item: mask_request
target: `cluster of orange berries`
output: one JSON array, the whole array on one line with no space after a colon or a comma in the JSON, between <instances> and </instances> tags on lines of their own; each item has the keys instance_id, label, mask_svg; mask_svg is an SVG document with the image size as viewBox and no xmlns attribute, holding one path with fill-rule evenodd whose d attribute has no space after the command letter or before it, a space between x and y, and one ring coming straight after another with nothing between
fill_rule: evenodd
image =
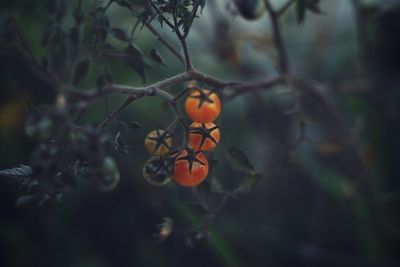
<instances>
[{"instance_id":1,"label":"cluster of orange berries","mask_svg":"<svg viewBox=\"0 0 400 267\"><path fill-rule=\"evenodd\" d=\"M162 176L169 172L172 174L172 178L178 185L189 187L196 186L205 180L208 174L209 168L209 164L207 159L203 152L214 149L220 140L220 131L218 126L214 122L219 116L221 109L221 103L219 98L215 91L207 89L203 89L192 87L186 99L185 104L185 110L192 122L189 128L187 142L188 146L174 152L170 152L172 147L172 134L167 131L160 129L149 132L145 140L145 146L149 153L164 158L158 159L154 159L151 165L153 174L158 175L162 178ZM165 155L171 155L172 162L168 163L166 159Z\"/></svg>"}]
</instances>

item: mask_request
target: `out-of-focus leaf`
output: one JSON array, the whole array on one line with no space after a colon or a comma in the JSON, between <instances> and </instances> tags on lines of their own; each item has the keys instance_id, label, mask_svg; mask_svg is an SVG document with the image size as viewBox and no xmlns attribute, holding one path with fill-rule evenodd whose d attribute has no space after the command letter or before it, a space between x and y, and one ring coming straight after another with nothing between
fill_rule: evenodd
<instances>
[{"instance_id":1,"label":"out-of-focus leaf","mask_svg":"<svg viewBox=\"0 0 400 267\"><path fill-rule=\"evenodd\" d=\"M75 21L76 25L80 25L82 23L84 16L80 8L75 8L73 14Z\"/></svg>"},{"instance_id":2,"label":"out-of-focus leaf","mask_svg":"<svg viewBox=\"0 0 400 267\"><path fill-rule=\"evenodd\" d=\"M132 10L132 7L130 3L128 2L130 1L120 0L116 0L116 4L117 3L122 7L129 8L127 9Z\"/></svg>"},{"instance_id":3,"label":"out-of-focus leaf","mask_svg":"<svg viewBox=\"0 0 400 267\"><path fill-rule=\"evenodd\" d=\"M206 0L198 0L198 3L201 8L201 10L202 12L206 4Z\"/></svg>"},{"instance_id":4,"label":"out-of-focus leaf","mask_svg":"<svg viewBox=\"0 0 400 267\"><path fill-rule=\"evenodd\" d=\"M245 193L247 193L251 191L251 190L257 182L260 177L260 175L250 175L243 177L243 178L241 182L238 187L237 186L236 192Z\"/></svg>"},{"instance_id":5,"label":"out-of-focus leaf","mask_svg":"<svg viewBox=\"0 0 400 267\"><path fill-rule=\"evenodd\" d=\"M18 207L22 205L27 204L38 199L39 195L35 194L33 195L27 195L19 196L16 201L16 206Z\"/></svg>"},{"instance_id":6,"label":"out-of-focus leaf","mask_svg":"<svg viewBox=\"0 0 400 267\"><path fill-rule=\"evenodd\" d=\"M182 22L183 31L185 36L188 34L191 27L193 18L192 17L192 13L188 11L183 13L181 22Z\"/></svg>"},{"instance_id":7,"label":"out-of-focus leaf","mask_svg":"<svg viewBox=\"0 0 400 267\"><path fill-rule=\"evenodd\" d=\"M153 60L160 64L165 66L168 67L167 63L165 61L158 51L157 50L156 48L153 48L150 53Z\"/></svg>"},{"instance_id":8,"label":"out-of-focus leaf","mask_svg":"<svg viewBox=\"0 0 400 267\"><path fill-rule=\"evenodd\" d=\"M319 6L320 0L298 0L297 3L296 12L297 10L297 19L299 23L302 23L304 21L307 9L313 13L318 14L322 14L322 12Z\"/></svg>"},{"instance_id":9,"label":"out-of-focus leaf","mask_svg":"<svg viewBox=\"0 0 400 267\"><path fill-rule=\"evenodd\" d=\"M72 44L76 47L78 46L79 40L79 34L80 36L79 27L77 26L75 26L71 28L69 32L69 38Z\"/></svg>"},{"instance_id":10,"label":"out-of-focus leaf","mask_svg":"<svg viewBox=\"0 0 400 267\"><path fill-rule=\"evenodd\" d=\"M92 28L94 37L93 40L95 47L99 48L103 46L105 44L110 27L109 19L108 18L105 13L105 9L102 7L98 7L93 17Z\"/></svg>"},{"instance_id":11,"label":"out-of-focus leaf","mask_svg":"<svg viewBox=\"0 0 400 267\"><path fill-rule=\"evenodd\" d=\"M312 12L316 14L322 14L322 12L319 5L320 0L307 0L306 3L307 9Z\"/></svg>"},{"instance_id":12,"label":"out-of-focus leaf","mask_svg":"<svg viewBox=\"0 0 400 267\"><path fill-rule=\"evenodd\" d=\"M140 128L140 124L138 122L134 121L129 121L131 122L126 122L125 125L127 129L132 131L136 131Z\"/></svg>"},{"instance_id":13,"label":"out-of-focus leaf","mask_svg":"<svg viewBox=\"0 0 400 267\"><path fill-rule=\"evenodd\" d=\"M99 75L96 82L97 88L101 92L105 85L112 83L112 78L110 73L106 70Z\"/></svg>"},{"instance_id":14,"label":"out-of-focus leaf","mask_svg":"<svg viewBox=\"0 0 400 267\"><path fill-rule=\"evenodd\" d=\"M17 178L26 177L30 177L33 173L31 167L25 165L21 165L18 167L10 169L0 170L0 178L1 176L6 177Z\"/></svg>"},{"instance_id":15,"label":"out-of-focus leaf","mask_svg":"<svg viewBox=\"0 0 400 267\"><path fill-rule=\"evenodd\" d=\"M306 0L298 0L297 2L296 11L297 15L297 19L298 23L302 23L303 22L305 18L306 6Z\"/></svg>"},{"instance_id":16,"label":"out-of-focus leaf","mask_svg":"<svg viewBox=\"0 0 400 267\"><path fill-rule=\"evenodd\" d=\"M88 59L84 59L78 63L76 69L75 68L75 73L73 83L74 86L77 86L82 79L87 75L89 68L90 63Z\"/></svg>"},{"instance_id":17,"label":"out-of-focus leaf","mask_svg":"<svg viewBox=\"0 0 400 267\"><path fill-rule=\"evenodd\" d=\"M250 162L246 155L240 150L235 148L231 148L226 155L227 156L227 160L229 163L232 169L238 171L246 173L251 175L255 175L257 174L253 166Z\"/></svg>"},{"instance_id":18,"label":"out-of-focus leaf","mask_svg":"<svg viewBox=\"0 0 400 267\"><path fill-rule=\"evenodd\" d=\"M129 44L124 50L125 59L125 63L139 74L143 80L143 83L147 82L146 81L144 68L147 66L144 60L144 58L143 54L141 50L135 46L131 44Z\"/></svg>"},{"instance_id":19,"label":"out-of-focus leaf","mask_svg":"<svg viewBox=\"0 0 400 267\"><path fill-rule=\"evenodd\" d=\"M223 193L226 191L223 188L222 184L220 183L219 179L216 179L216 177L212 177L214 178L211 180L210 190L215 193Z\"/></svg>"},{"instance_id":20,"label":"out-of-focus leaf","mask_svg":"<svg viewBox=\"0 0 400 267\"><path fill-rule=\"evenodd\" d=\"M119 28L113 28L112 30L114 37L123 42L129 42L129 39L124 30L123 30Z\"/></svg>"}]
</instances>

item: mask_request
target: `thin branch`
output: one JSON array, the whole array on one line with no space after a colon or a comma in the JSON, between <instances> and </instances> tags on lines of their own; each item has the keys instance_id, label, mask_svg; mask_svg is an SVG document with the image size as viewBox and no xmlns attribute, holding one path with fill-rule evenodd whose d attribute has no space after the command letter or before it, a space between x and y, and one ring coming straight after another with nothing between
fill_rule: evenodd
<instances>
[{"instance_id":1,"label":"thin branch","mask_svg":"<svg viewBox=\"0 0 400 267\"><path fill-rule=\"evenodd\" d=\"M188 71L192 71L193 67L191 62L189 50L185 39L181 32L179 30L177 23L178 23L176 17L175 13L174 11L173 16L174 24L171 23L162 13L159 9L153 2L153 1L149 0L150 3L155 10L158 14L169 27L173 30L177 37L180 42L183 52L184 61L185 65L185 70ZM176 7L175 5L174 10Z\"/></svg>"},{"instance_id":2,"label":"thin branch","mask_svg":"<svg viewBox=\"0 0 400 267\"><path fill-rule=\"evenodd\" d=\"M282 16L292 4L293 4L298 0L289 0L277 11L276 12L278 17Z\"/></svg>"},{"instance_id":3,"label":"thin branch","mask_svg":"<svg viewBox=\"0 0 400 267\"><path fill-rule=\"evenodd\" d=\"M122 111L127 107L130 103L139 98L139 96L136 96L130 95L110 114L106 117L98 127L98 129L102 129L110 122Z\"/></svg>"},{"instance_id":4,"label":"thin branch","mask_svg":"<svg viewBox=\"0 0 400 267\"><path fill-rule=\"evenodd\" d=\"M185 37L182 34L179 28L179 27L176 14L177 10L177 6L178 2L179 1L175 0L173 11L173 17L175 29L175 33L180 42L182 50L183 50L184 57L185 63L185 70L187 71L191 71L193 68L191 62L190 55Z\"/></svg>"},{"instance_id":5,"label":"thin branch","mask_svg":"<svg viewBox=\"0 0 400 267\"><path fill-rule=\"evenodd\" d=\"M189 50L187 45L186 40L181 34L180 32L178 33L177 31L177 36L181 44L182 49L184 54L185 64L185 69L186 71L190 71L194 69L193 68L191 61Z\"/></svg>"},{"instance_id":6,"label":"thin branch","mask_svg":"<svg viewBox=\"0 0 400 267\"><path fill-rule=\"evenodd\" d=\"M182 62L184 63L184 58L181 53L160 34L150 23L147 23L146 26L155 36L157 36L159 41L172 53Z\"/></svg>"},{"instance_id":7,"label":"thin branch","mask_svg":"<svg viewBox=\"0 0 400 267\"><path fill-rule=\"evenodd\" d=\"M139 26L140 22L139 18L135 23L131 31L130 36L130 40L132 41L134 39L134 35L136 31L138 26Z\"/></svg>"},{"instance_id":8,"label":"thin branch","mask_svg":"<svg viewBox=\"0 0 400 267\"><path fill-rule=\"evenodd\" d=\"M105 7L105 10L107 10L111 5L114 1L115 0L110 0Z\"/></svg>"},{"instance_id":9,"label":"thin branch","mask_svg":"<svg viewBox=\"0 0 400 267\"><path fill-rule=\"evenodd\" d=\"M271 89L275 86L279 84L284 84L285 80L282 76L278 76L267 80L263 80L251 82L249 82L225 88L228 90L224 91L227 100L230 100L241 94L249 92L252 92L260 90L266 90Z\"/></svg>"},{"instance_id":10,"label":"thin branch","mask_svg":"<svg viewBox=\"0 0 400 267\"><path fill-rule=\"evenodd\" d=\"M313 82L305 79L294 77L293 76L292 80L294 87L306 92L318 102L318 103L331 118L336 125L338 130L339 130L343 133L346 134L347 130L345 124L345 123L340 115L336 109L332 107L328 101L326 96L323 95L319 87Z\"/></svg>"},{"instance_id":11,"label":"thin branch","mask_svg":"<svg viewBox=\"0 0 400 267\"><path fill-rule=\"evenodd\" d=\"M126 105L122 103L120 107L115 110L111 115L111 119L124 109L129 103L141 97L158 95L170 103L176 104L175 97L164 90L170 87L182 83L186 81L195 80L199 82L203 82L221 89L227 100L229 100L243 93L252 92L259 90L268 90L273 88L277 85L286 83L288 79L293 82L293 86L306 91L310 93L332 117L341 129L345 129L343 123L335 110L330 106L325 98L318 90L312 82L298 78L287 77L282 75L265 80L258 80L241 83L235 82L229 82L217 79L213 77L197 71L192 71L188 72L185 72L145 87L134 87L123 85L110 84L105 86L101 93L97 90L85 91L69 90L70 94L83 100L88 102L92 102L96 99L113 93L126 94L130 96L130 101L127 100Z\"/></svg>"},{"instance_id":12,"label":"thin branch","mask_svg":"<svg viewBox=\"0 0 400 267\"><path fill-rule=\"evenodd\" d=\"M154 9L156 12L170 28L174 31L175 31L175 28L173 24L166 18L158 8L153 2L152 0L148 0L148 1Z\"/></svg>"},{"instance_id":13,"label":"thin branch","mask_svg":"<svg viewBox=\"0 0 400 267\"><path fill-rule=\"evenodd\" d=\"M83 91L72 89L67 90L71 95L83 99L81 100L90 101L97 98L115 93L131 95L150 95L154 94L155 90L163 90L171 86L187 81L191 79L190 74L184 72L177 75L155 83L147 86L141 87L134 87L126 85L110 84L105 85L101 93L98 89Z\"/></svg>"},{"instance_id":14,"label":"thin branch","mask_svg":"<svg viewBox=\"0 0 400 267\"><path fill-rule=\"evenodd\" d=\"M237 82L227 82L214 77L208 74L203 73L197 70L193 70L188 72L189 76L190 76L190 80L195 80L198 82L203 83L216 87L220 89L223 89L228 86L232 85L236 85L239 83Z\"/></svg>"},{"instance_id":15,"label":"thin branch","mask_svg":"<svg viewBox=\"0 0 400 267\"><path fill-rule=\"evenodd\" d=\"M275 45L278 52L279 60L279 68L283 75L284 74L288 74L289 72L289 66L286 52L283 41L278 19L279 19L278 14L277 12L273 10L272 6L268 0L265 0L266 8L270 16L274 38Z\"/></svg>"}]
</instances>

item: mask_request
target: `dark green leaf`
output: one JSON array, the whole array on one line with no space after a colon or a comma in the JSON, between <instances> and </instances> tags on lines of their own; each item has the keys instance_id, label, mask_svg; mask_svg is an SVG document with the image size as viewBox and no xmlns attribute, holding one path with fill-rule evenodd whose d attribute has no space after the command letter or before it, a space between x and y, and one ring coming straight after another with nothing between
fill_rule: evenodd
<instances>
[{"instance_id":1,"label":"dark green leaf","mask_svg":"<svg viewBox=\"0 0 400 267\"><path fill-rule=\"evenodd\" d=\"M80 25L82 22L84 17L82 12L80 8L75 8L73 14L75 21L76 25Z\"/></svg>"},{"instance_id":2,"label":"dark green leaf","mask_svg":"<svg viewBox=\"0 0 400 267\"><path fill-rule=\"evenodd\" d=\"M302 23L304 21L306 13L307 10L313 13L318 14L322 14L322 12L319 6L319 0L298 0L296 10L297 8L297 19L299 23Z\"/></svg>"},{"instance_id":3,"label":"dark green leaf","mask_svg":"<svg viewBox=\"0 0 400 267\"><path fill-rule=\"evenodd\" d=\"M312 12L316 14L322 14L322 12L319 6L319 0L308 0L307 3L307 9Z\"/></svg>"},{"instance_id":4,"label":"dark green leaf","mask_svg":"<svg viewBox=\"0 0 400 267\"><path fill-rule=\"evenodd\" d=\"M69 38L72 43L75 47L77 47L79 42L79 27L77 26L75 26L71 28L69 32Z\"/></svg>"},{"instance_id":5,"label":"dark green leaf","mask_svg":"<svg viewBox=\"0 0 400 267\"><path fill-rule=\"evenodd\" d=\"M296 9L297 15L297 19L298 23L302 23L304 21L306 9L306 0L298 0L297 3Z\"/></svg>"},{"instance_id":6,"label":"dark green leaf","mask_svg":"<svg viewBox=\"0 0 400 267\"><path fill-rule=\"evenodd\" d=\"M121 30L123 29L117 28L113 28L112 30L114 37L123 42L129 42L129 39L125 32L125 31Z\"/></svg>"},{"instance_id":7,"label":"dark green leaf","mask_svg":"<svg viewBox=\"0 0 400 267\"><path fill-rule=\"evenodd\" d=\"M138 122L134 121L129 121L131 122L126 122L126 124L125 124L127 129L132 131L136 131L140 128L140 124Z\"/></svg>"},{"instance_id":8,"label":"dark green leaf","mask_svg":"<svg viewBox=\"0 0 400 267\"><path fill-rule=\"evenodd\" d=\"M116 0L117 3L122 7L129 8L127 9L132 10L132 6L131 5L128 1L122 0Z\"/></svg>"},{"instance_id":9,"label":"dark green leaf","mask_svg":"<svg viewBox=\"0 0 400 267\"><path fill-rule=\"evenodd\" d=\"M236 192L244 193L248 193L254 186L259 179L260 177L260 175L249 175L244 177L239 185L236 190Z\"/></svg>"},{"instance_id":10,"label":"dark green leaf","mask_svg":"<svg viewBox=\"0 0 400 267\"><path fill-rule=\"evenodd\" d=\"M112 83L112 78L110 73L106 70L99 75L96 82L97 88L100 92L103 89L105 85Z\"/></svg>"},{"instance_id":11,"label":"dark green leaf","mask_svg":"<svg viewBox=\"0 0 400 267\"><path fill-rule=\"evenodd\" d=\"M250 162L246 155L240 150L235 148L232 148L228 150L227 156L227 160L231 166L232 169L238 171L246 173L252 175L256 175L256 171L255 171L253 166Z\"/></svg>"},{"instance_id":12,"label":"dark green leaf","mask_svg":"<svg viewBox=\"0 0 400 267\"><path fill-rule=\"evenodd\" d=\"M202 12L206 4L206 0L198 0L198 3L201 8L201 10Z\"/></svg>"},{"instance_id":13,"label":"dark green leaf","mask_svg":"<svg viewBox=\"0 0 400 267\"><path fill-rule=\"evenodd\" d=\"M153 60L160 64L165 66L168 67L168 66L165 61L160 54L155 48L153 48L150 53Z\"/></svg>"},{"instance_id":14,"label":"dark green leaf","mask_svg":"<svg viewBox=\"0 0 400 267\"><path fill-rule=\"evenodd\" d=\"M87 59L80 61L77 65L76 70L75 68L75 73L73 83L74 86L77 86L82 79L87 75L89 69L89 65L90 63L88 59Z\"/></svg>"},{"instance_id":15,"label":"dark green leaf","mask_svg":"<svg viewBox=\"0 0 400 267\"><path fill-rule=\"evenodd\" d=\"M216 177L212 177L214 178L211 180L210 190L215 193L225 193L225 190L224 190L222 185L219 180L220 179L216 179Z\"/></svg>"},{"instance_id":16,"label":"dark green leaf","mask_svg":"<svg viewBox=\"0 0 400 267\"><path fill-rule=\"evenodd\" d=\"M134 45L130 44L129 46L125 48L124 52L125 58L124 56L125 62L126 64L133 69L142 77L143 81L144 84L146 80L145 77L145 73L144 69L146 66L146 62L145 64L144 59L142 51Z\"/></svg>"}]
</instances>

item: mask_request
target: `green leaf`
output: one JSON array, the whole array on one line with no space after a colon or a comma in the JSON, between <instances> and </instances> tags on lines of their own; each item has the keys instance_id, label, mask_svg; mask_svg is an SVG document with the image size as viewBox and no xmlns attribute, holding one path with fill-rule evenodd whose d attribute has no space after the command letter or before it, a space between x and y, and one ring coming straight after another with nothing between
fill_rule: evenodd
<instances>
[{"instance_id":1,"label":"green leaf","mask_svg":"<svg viewBox=\"0 0 400 267\"><path fill-rule=\"evenodd\" d=\"M245 193L247 193L251 191L251 190L257 182L261 176L256 174L257 175L251 175L245 176L239 185L236 190L236 192Z\"/></svg>"},{"instance_id":2,"label":"green leaf","mask_svg":"<svg viewBox=\"0 0 400 267\"><path fill-rule=\"evenodd\" d=\"M215 177L213 177L212 181L211 179L210 189L212 192L217 193L225 193L225 190L224 190L222 185L220 181Z\"/></svg>"},{"instance_id":3,"label":"green leaf","mask_svg":"<svg viewBox=\"0 0 400 267\"><path fill-rule=\"evenodd\" d=\"M116 0L117 3L122 7L129 8L127 9L132 10L132 7L130 3L128 2L130 1L120 0Z\"/></svg>"},{"instance_id":4,"label":"green leaf","mask_svg":"<svg viewBox=\"0 0 400 267\"><path fill-rule=\"evenodd\" d=\"M318 14L322 14L322 12L319 6L319 2L321 1L318 0L310 0L306 1L307 10L311 11L313 13Z\"/></svg>"},{"instance_id":5,"label":"green leaf","mask_svg":"<svg viewBox=\"0 0 400 267\"><path fill-rule=\"evenodd\" d=\"M112 31L115 38L123 42L129 42L129 39L124 30L123 30L119 28L113 28Z\"/></svg>"},{"instance_id":6,"label":"green leaf","mask_svg":"<svg viewBox=\"0 0 400 267\"><path fill-rule=\"evenodd\" d=\"M297 3L296 9L297 13L297 17L298 23L302 23L305 19L306 12L307 10L315 14L323 14L319 6L320 2L319 0L298 0Z\"/></svg>"},{"instance_id":7,"label":"green leaf","mask_svg":"<svg viewBox=\"0 0 400 267\"><path fill-rule=\"evenodd\" d=\"M75 23L76 25L80 25L83 22L84 16L80 8L75 8L73 12L74 20L75 18Z\"/></svg>"},{"instance_id":8,"label":"green leaf","mask_svg":"<svg viewBox=\"0 0 400 267\"><path fill-rule=\"evenodd\" d=\"M157 48L153 48L150 53L151 56L154 61L166 67L168 67L168 66L163 58L160 54L156 49Z\"/></svg>"},{"instance_id":9,"label":"green leaf","mask_svg":"<svg viewBox=\"0 0 400 267\"><path fill-rule=\"evenodd\" d=\"M88 59L84 59L78 63L76 69L75 68L75 73L73 83L74 86L77 86L83 78L87 75L89 68L90 62Z\"/></svg>"},{"instance_id":10,"label":"green leaf","mask_svg":"<svg viewBox=\"0 0 400 267\"><path fill-rule=\"evenodd\" d=\"M206 4L206 0L198 0L198 3L201 8L201 12L202 12Z\"/></svg>"},{"instance_id":11,"label":"green leaf","mask_svg":"<svg viewBox=\"0 0 400 267\"><path fill-rule=\"evenodd\" d=\"M110 73L106 70L104 70L98 77L96 82L97 88L100 92L101 92L106 85L112 83L112 78Z\"/></svg>"},{"instance_id":12,"label":"green leaf","mask_svg":"<svg viewBox=\"0 0 400 267\"><path fill-rule=\"evenodd\" d=\"M0 170L0 177L23 178L26 177L31 177L33 173L31 167L25 165L21 165L18 167L10 169Z\"/></svg>"},{"instance_id":13,"label":"green leaf","mask_svg":"<svg viewBox=\"0 0 400 267\"><path fill-rule=\"evenodd\" d=\"M137 72L141 77L144 84L146 81L144 68L147 67L146 63L145 63L143 54L141 50L137 47L131 44L129 44L124 50L124 55L125 55L124 59L126 64Z\"/></svg>"},{"instance_id":14,"label":"green leaf","mask_svg":"<svg viewBox=\"0 0 400 267\"><path fill-rule=\"evenodd\" d=\"M297 19L298 23L302 23L303 22L305 18L306 6L306 1L308 0L298 0L297 2L296 11L297 15Z\"/></svg>"},{"instance_id":15,"label":"green leaf","mask_svg":"<svg viewBox=\"0 0 400 267\"><path fill-rule=\"evenodd\" d=\"M231 148L226 155L228 163L229 163L232 169L237 171L252 175L256 175L257 174L253 166L250 162L246 155L240 150L235 148Z\"/></svg>"},{"instance_id":16,"label":"green leaf","mask_svg":"<svg viewBox=\"0 0 400 267\"><path fill-rule=\"evenodd\" d=\"M138 122L134 121L128 121L130 122L126 122L125 125L128 130L132 131L136 131L140 128L140 124Z\"/></svg>"}]
</instances>

